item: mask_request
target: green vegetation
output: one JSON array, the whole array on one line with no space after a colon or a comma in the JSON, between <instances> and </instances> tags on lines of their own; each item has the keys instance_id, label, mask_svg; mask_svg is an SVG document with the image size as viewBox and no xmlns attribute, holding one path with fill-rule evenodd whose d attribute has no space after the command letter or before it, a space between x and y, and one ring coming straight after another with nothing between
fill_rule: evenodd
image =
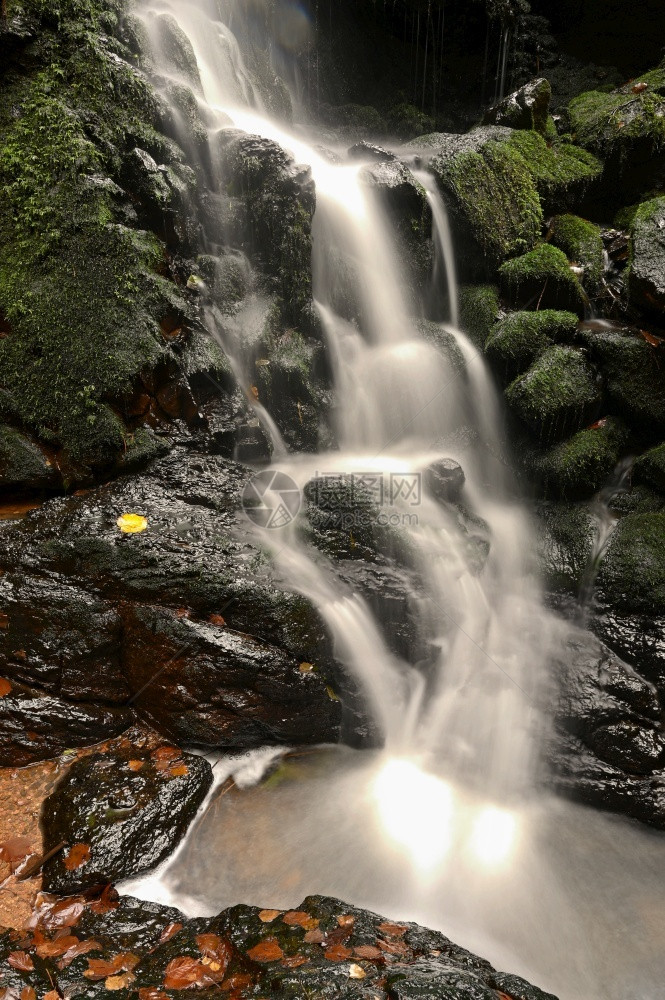
<instances>
[{"instance_id":1,"label":"green vegetation","mask_svg":"<svg viewBox=\"0 0 665 1000\"><path fill-rule=\"evenodd\" d=\"M648 311L660 314L665 306L665 195L647 201L637 206L631 221L631 255L628 273L628 287L631 301Z\"/></svg>"},{"instance_id":2,"label":"green vegetation","mask_svg":"<svg viewBox=\"0 0 665 1000\"><path fill-rule=\"evenodd\" d=\"M665 495L665 442L648 451L635 461L634 476L635 481L646 483Z\"/></svg>"},{"instance_id":3,"label":"green vegetation","mask_svg":"<svg viewBox=\"0 0 665 1000\"><path fill-rule=\"evenodd\" d=\"M546 213L568 207L581 198L591 183L600 177L602 170L602 164L592 153L562 141L556 141L549 145L541 135L534 131L521 130L514 133L508 141L508 145L522 157L532 176L539 194L543 200Z\"/></svg>"},{"instance_id":4,"label":"green vegetation","mask_svg":"<svg viewBox=\"0 0 665 1000\"><path fill-rule=\"evenodd\" d=\"M489 140L477 151L464 152L454 156L437 156L431 164L443 186L452 198L456 210L464 219L491 267L495 267L508 257L523 253L533 247L541 231L543 219L542 208L527 163L509 145Z\"/></svg>"},{"instance_id":5,"label":"green vegetation","mask_svg":"<svg viewBox=\"0 0 665 1000\"><path fill-rule=\"evenodd\" d=\"M535 460L535 467L546 494L569 500L586 499L602 487L614 469L628 440L627 430L620 422L612 418L608 418L595 426L581 430L565 441L558 444Z\"/></svg>"},{"instance_id":6,"label":"green vegetation","mask_svg":"<svg viewBox=\"0 0 665 1000\"><path fill-rule=\"evenodd\" d=\"M577 330L578 318L572 313L548 309L536 312L523 311L510 314L495 327L485 344L485 352L504 377L509 380L526 371L538 355L555 342L567 342L572 340Z\"/></svg>"},{"instance_id":7,"label":"green vegetation","mask_svg":"<svg viewBox=\"0 0 665 1000\"><path fill-rule=\"evenodd\" d=\"M600 287L604 269L604 249L599 226L573 215L567 214L554 217L550 230L551 244L562 250L570 261L574 261L584 268L583 284L591 293Z\"/></svg>"},{"instance_id":8,"label":"green vegetation","mask_svg":"<svg viewBox=\"0 0 665 1000\"><path fill-rule=\"evenodd\" d=\"M512 302L522 307L563 309L583 316L585 309L585 295L577 278L570 268L568 260L562 251L548 244L542 244L521 257L506 262L499 270L502 289Z\"/></svg>"},{"instance_id":9,"label":"green vegetation","mask_svg":"<svg viewBox=\"0 0 665 1000\"><path fill-rule=\"evenodd\" d=\"M560 440L572 431L578 430L594 418L601 401L601 396L594 371L580 351L570 347L556 345L545 350L526 373L515 380L506 391L506 399L511 409L543 443Z\"/></svg>"},{"instance_id":10,"label":"green vegetation","mask_svg":"<svg viewBox=\"0 0 665 1000\"><path fill-rule=\"evenodd\" d=\"M484 347L486 342L491 333L500 310L498 288L493 285L465 285L460 288L459 301L460 327L481 351Z\"/></svg>"},{"instance_id":11,"label":"green vegetation","mask_svg":"<svg viewBox=\"0 0 665 1000\"><path fill-rule=\"evenodd\" d=\"M634 611L640 611L650 616L665 614L665 513L648 513L643 514L631 514L621 519L612 536L607 554L601 566L598 581L604 592L617 607L624 606Z\"/></svg>"}]
</instances>

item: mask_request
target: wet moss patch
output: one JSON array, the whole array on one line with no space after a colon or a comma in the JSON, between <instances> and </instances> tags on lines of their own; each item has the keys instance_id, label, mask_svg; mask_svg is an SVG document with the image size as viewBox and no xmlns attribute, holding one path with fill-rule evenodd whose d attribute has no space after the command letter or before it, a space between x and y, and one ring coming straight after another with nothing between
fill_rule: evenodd
<instances>
[{"instance_id":1,"label":"wet moss patch","mask_svg":"<svg viewBox=\"0 0 665 1000\"><path fill-rule=\"evenodd\" d=\"M504 263L499 271L502 290L514 304L524 308L563 309L584 316L585 306L585 297L582 287L574 274L564 253L560 250L548 244L541 244L527 254Z\"/></svg>"},{"instance_id":2,"label":"wet moss patch","mask_svg":"<svg viewBox=\"0 0 665 1000\"><path fill-rule=\"evenodd\" d=\"M485 344L485 352L498 370L507 380L525 372L539 354L555 342L571 342L577 329L578 321L575 313L546 309L535 312L521 311L510 314L495 327Z\"/></svg>"}]
</instances>

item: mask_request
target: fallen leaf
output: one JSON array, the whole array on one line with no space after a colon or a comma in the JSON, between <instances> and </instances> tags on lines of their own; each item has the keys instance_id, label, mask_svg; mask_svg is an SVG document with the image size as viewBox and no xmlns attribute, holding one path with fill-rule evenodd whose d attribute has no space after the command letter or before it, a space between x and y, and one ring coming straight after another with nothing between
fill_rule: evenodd
<instances>
[{"instance_id":1,"label":"fallen leaf","mask_svg":"<svg viewBox=\"0 0 665 1000\"><path fill-rule=\"evenodd\" d=\"M12 654L13 657L23 661L27 660L27 653L23 648L18 650L14 650Z\"/></svg>"},{"instance_id":2,"label":"fallen leaf","mask_svg":"<svg viewBox=\"0 0 665 1000\"><path fill-rule=\"evenodd\" d=\"M367 974L362 967L356 964L351 964L349 970L349 977L353 979L365 979Z\"/></svg>"},{"instance_id":3,"label":"fallen leaf","mask_svg":"<svg viewBox=\"0 0 665 1000\"><path fill-rule=\"evenodd\" d=\"M636 94L642 93L644 91L648 88L648 83L641 81L632 86L631 91Z\"/></svg>"},{"instance_id":4,"label":"fallen leaf","mask_svg":"<svg viewBox=\"0 0 665 1000\"><path fill-rule=\"evenodd\" d=\"M0 847L0 860L11 863L13 863L21 861L34 852L28 839L24 837L16 837L4 842Z\"/></svg>"},{"instance_id":5,"label":"fallen leaf","mask_svg":"<svg viewBox=\"0 0 665 1000\"><path fill-rule=\"evenodd\" d=\"M225 620L221 615L217 614L212 614L209 618L209 622L214 625L219 626L223 626L226 624Z\"/></svg>"},{"instance_id":6,"label":"fallen leaf","mask_svg":"<svg viewBox=\"0 0 665 1000\"><path fill-rule=\"evenodd\" d=\"M330 961L345 961L349 959L353 956L353 951L349 948L339 943L328 948L324 954L325 958Z\"/></svg>"},{"instance_id":7,"label":"fallen leaf","mask_svg":"<svg viewBox=\"0 0 665 1000\"><path fill-rule=\"evenodd\" d=\"M148 521L144 516L134 513L128 513L120 516L117 520L117 525L123 533L133 534L142 532L148 528Z\"/></svg>"},{"instance_id":8,"label":"fallen leaf","mask_svg":"<svg viewBox=\"0 0 665 1000\"><path fill-rule=\"evenodd\" d=\"M303 673L307 673L311 672L315 669L312 663L307 662L303 662L299 664L299 671Z\"/></svg>"},{"instance_id":9,"label":"fallen leaf","mask_svg":"<svg viewBox=\"0 0 665 1000\"><path fill-rule=\"evenodd\" d=\"M604 428L606 424L606 418L602 418L597 421L589 426L588 430L598 430Z\"/></svg>"},{"instance_id":10,"label":"fallen leaf","mask_svg":"<svg viewBox=\"0 0 665 1000\"><path fill-rule=\"evenodd\" d=\"M133 759L128 761L128 765L129 769L133 772L137 772L141 770L144 765L144 761L142 761L137 759Z\"/></svg>"},{"instance_id":11,"label":"fallen leaf","mask_svg":"<svg viewBox=\"0 0 665 1000\"><path fill-rule=\"evenodd\" d=\"M259 399L259 392L258 388L254 385L250 385L250 393L252 397L255 401Z\"/></svg>"},{"instance_id":12,"label":"fallen leaf","mask_svg":"<svg viewBox=\"0 0 665 1000\"><path fill-rule=\"evenodd\" d=\"M378 930L384 935L390 937L400 937L404 935L407 929L406 925L400 925L386 921L378 925Z\"/></svg>"},{"instance_id":13,"label":"fallen leaf","mask_svg":"<svg viewBox=\"0 0 665 1000\"><path fill-rule=\"evenodd\" d=\"M62 899L47 907L44 907L40 915L40 923L49 931L60 928L76 926L85 908L84 902L78 899Z\"/></svg>"},{"instance_id":14,"label":"fallen leaf","mask_svg":"<svg viewBox=\"0 0 665 1000\"><path fill-rule=\"evenodd\" d=\"M203 980L207 975L205 966L195 958L183 956L171 960L166 967L163 984L166 989L185 989Z\"/></svg>"},{"instance_id":15,"label":"fallen leaf","mask_svg":"<svg viewBox=\"0 0 665 1000\"><path fill-rule=\"evenodd\" d=\"M265 963L279 960L283 958L284 954L278 942L272 937L261 942L247 952L248 957L257 962Z\"/></svg>"},{"instance_id":16,"label":"fallen leaf","mask_svg":"<svg viewBox=\"0 0 665 1000\"><path fill-rule=\"evenodd\" d=\"M177 760L182 757L182 751L172 746L163 746L152 751L151 756L154 761L169 762Z\"/></svg>"},{"instance_id":17,"label":"fallen leaf","mask_svg":"<svg viewBox=\"0 0 665 1000\"><path fill-rule=\"evenodd\" d=\"M639 330L642 337L650 346L655 347L659 347L663 342L661 338L659 338L644 330Z\"/></svg>"},{"instance_id":18,"label":"fallen leaf","mask_svg":"<svg viewBox=\"0 0 665 1000\"><path fill-rule=\"evenodd\" d=\"M297 968L311 961L308 957L300 955L286 956L282 961L282 966L286 968Z\"/></svg>"},{"instance_id":19,"label":"fallen leaf","mask_svg":"<svg viewBox=\"0 0 665 1000\"><path fill-rule=\"evenodd\" d=\"M79 944L79 938L73 935L65 935L52 941L44 940L36 944L36 953L40 958L53 957L64 955L69 949ZM37 934L34 939L37 940Z\"/></svg>"},{"instance_id":20,"label":"fallen leaf","mask_svg":"<svg viewBox=\"0 0 665 1000\"><path fill-rule=\"evenodd\" d=\"M7 614L0 612L0 629L7 629L9 626L9 618Z\"/></svg>"},{"instance_id":21,"label":"fallen leaf","mask_svg":"<svg viewBox=\"0 0 665 1000\"><path fill-rule=\"evenodd\" d=\"M102 951L102 945L93 939L86 939L75 944L64 953L61 959L57 963L59 969L63 970L69 966L77 957L95 950Z\"/></svg>"},{"instance_id":22,"label":"fallen leaf","mask_svg":"<svg viewBox=\"0 0 665 1000\"><path fill-rule=\"evenodd\" d=\"M10 681L4 678L0 678L0 697L5 697L11 692L12 688Z\"/></svg>"},{"instance_id":23,"label":"fallen leaf","mask_svg":"<svg viewBox=\"0 0 665 1000\"><path fill-rule=\"evenodd\" d=\"M30 971L34 969L34 964L31 957L24 951L17 951L9 953L7 960L9 966L19 971Z\"/></svg>"},{"instance_id":24,"label":"fallen leaf","mask_svg":"<svg viewBox=\"0 0 665 1000\"><path fill-rule=\"evenodd\" d=\"M51 990L44 994L43 1000L61 1000L60 995L56 990Z\"/></svg>"},{"instance_id":25,"label":"fallen leaf","mask_svg":"<svg viewBox=\"0 0 665 1000\"><path fill-rule=\"evenodd\" d=\"M289 911L284 914L282 919L284 923L290 926L299 926L309 931L315 929L319 924L319 920L304 911Z\"/></svg>"},{"instance_id":26,"label":"fallen leaf","mask_svg":"<svg viewBox=\"0 0 665 1000\"><path fill-rule=\"evenodd\" d=\"M355 922L355 918L351 915L339 915L337 919L338 926L343 927L352 927Z\"/></svg>"},{"instance_id":27,"label":"fallen leaf","mask_svg":"<svg viewBox=\"0 0 665 1000\"><path fill-rule=\"evenodd\" d=\"M81 867L89 861L90 855L90 846L83 843L77 843L71 847L64 861L64 866L67 871L74 871Z\"/></svg>"},{"instance_id":28,"label":"fallen leaf","mask_svg":"<svg viewBox=\"0 0 665 1000\"><path fill-rule=\"evenodd\" d=\"M389 941L377 940L378 947L385 953L394 955L405 956L409 953L408 946L402 941L397 940Z\"/></svg>"},{"instance_id":29,"label":"fallen leaf","mask_svg":"<svg viewBox=\"0 0 665 1000\"><path fill-rule=\"evenodd\" d=\"M325 940L325 936L323 932L320 928L316 928L307 932L304 937L305 943L322 944Z\"/></svg>"},{"instance_id":30,"label":"fallen leaf","mask_svg":"<svg viewBox=\"0 0 665 1000\"><path fill-rule=\"evenodd\" d=\"M129 971L122 974L108 977L105 981L105 988L111 991L115 991L125 989L130 983L134 981L135 977L132 972Z\"/></svg>"},{"instance_id":31,"label":"fallen leaf","mask_svg":"<svg viewBox=\"0 0 665 1000\"><path fill-rule=\"evenodd\" d=\"M360 945L353 949L355 956L363 959L372 960L376 960L382 958L383 954L380 948L369 945Z\"/></svg>"},{"instance_id":32,"label":"fallen leaf","mask_svg":"<svg viewBox=\"0 0 665 1000\"><path fill-rule=\"evenodd\" d=\"M218 967L212 971L218 971L220 970L224 973L230 962L233 955L233 946L229 941L214 934L203 934L196 937L196 943L203 955L213 960L213 964Z\"/></svg>"},{"instance_id":33,"label":"fallen leaf","mask_svg":"<svg viewBox=\"0 0 665 1000\"><path fill-rule=\"evenodd\" d=\"M96 914L101 915L117 909L119 905L119 894L113 885L107 884L104 888L99 899L94 901L90 905L90 910Z\"/></svg>"},{"instance_id":34,"label":"fallen leaf","mask_svg":"<svg viewBox=\"0 0 665 1000\"><path fill-rule=\"evenodd\" d=\"M183 928L183 924L178 922L172 922L166 925L159 938L159 943L162 944L169 940Z\"/></svg>"},{"instance_id":35,"label":"fallen leaf","mask_svg":"<svg viewBox=\"0 0 665 1000\"><path fill-rule=\"evenodd\" d=\"M20 994L20 1000L36 1000L36 992L34 988L30 986L25 986L22 990Z\"/></svg>"},{"instance_id":36,"label":"fallen leaf","mask_svg":"<svg viewBox=\"0 0 665 1000\"><path fill-rule=\"evenodd\" d=\"M261 921L265 923L268 923L273 921L280 915L282 911L278 910L266 909L259 912L258 916Z\"/></svg>"},{"instance_id":37,"label":"fallen leaf","mask_svg":"<svg viewBox=\"0 0 665 1000\"><path fill-rule=\"evenodd\" d=\"M222 983L222 989L226 991L236 991L250 988L253 984L253 979L249 974L235 973ZM139 1000L161 1000L161 998L143 998L139 997Z\"/></svg>"},{"instance_id":38,"label":"fallen leaf","mask_svg":"<svg viewBox=\"0 0 665 1000\"><path fill-rule=\"evenodd\" d=\"M88 959L88 968L84 971L83 975L87 978L93 981L98 981L118 974L124 972L131 972L139 962L140 958L132 953L121 953L110 960L100 959Z\"/></svg>"},{"instance_id":39,"label":"fallen leaf","mask_svg":"<svg viewBox=\"0 0 665 1000\"><path fill-rule=\"evenodd\" d=\"M180 777L189 774L187 765L183 764L179 764L174 766L169 769L169 773L171 777Z\"/></svg>"},{"instance_id":40,"label":"fallen leaf","mask_svg":"<svg viewBox=\"0 0 665 1000\"><path fill-rule=\"evenodd\" d=\"M157 987L143 987L138 990L138 994L139 1000L169 1000L168 995Z\"/></svg>"}]
</instances>

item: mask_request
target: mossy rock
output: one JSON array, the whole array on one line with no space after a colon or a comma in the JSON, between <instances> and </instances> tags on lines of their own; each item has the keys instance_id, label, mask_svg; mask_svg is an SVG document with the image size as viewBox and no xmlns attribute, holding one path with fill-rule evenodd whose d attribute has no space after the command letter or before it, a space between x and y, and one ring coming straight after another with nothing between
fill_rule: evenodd
<instances>
[{"instance_id":1,"label":"mossy rock","mask_svg":"<svg viewBox=\"0 0 665 1000\"><path fill-rule=\"evenodd\" d=\"M605 264L604 249L600 227L577 216L566 214L556 216L551 222L549 238L552 245L561 249L569 260L575 262L583 268L582 283L590 293L596 292L601 285Z\"/></svg>"},{"instance_id":2,"label":"mossy rock","mask_svg":"<svg viewBox=\"0 0 665 1000\"><path fill-rule=\"evenodd\" d=\"M522 157L532 175L546 214L571 208L581 201L592 184L600 178L604 166L598 158L588 151L559 140L548 144L538 132L521 130L513 133L507 144Z\"/></svg>"},{"instance_id":3,"label":"mossy rock","mask_svg":"<svg viewBox=\"0 0 665 1000\"><path fill-rule=\"evenodd\" d=\"M521 308L550 309L569 311L577 313L580 317L584 316L586 303L585 294L564 253L559 249L548 244L541 244L523 256L506 262L501 266L499 273L502 290L513 304Z\"/></svg>"},{"instance_id":4,"label":"mossy rock","mask_svg":"<svg viewBox=\"0 0 665 1000\"><path fill-rule=\"evenodd\" d=\"M488 337L490 336L500 310L500 305L497 285L463 285L459 291L459 316L460 328L478 348L482 350Z\"/></svg>"},{"instance_id":5,"label":"mossy rock","mask_svg":"<svg viewBox=\"0 0 665 1000\"><path fill-rule=\"evenodd\" d=\"M631 255L628 276L628 287L630 300L638 307L659 315L662 319L665 312L665 196L652 199L640 205L633 215L631 227Z\"/></svg>"},{"instance_id":6,"label":"mossy rock","mask_svg":"<svg viewBox=\"0 0 665 1000\"><path fill-rule=\"evenodd\" d=\"M579 500L588 498L602 488L611 475L628 443L629 435L624 425L613 418L607 418L590 428L582 429L567 440L556 445L545 454L535 457L534 465L540 480L545 495L568 500Z\"/></svg>"},{"instance_id":7,"label":"mossy rock","mask_svg":"<svg viewBox=\"0 0 665 1000\"><path fill-rule=\"evenodd\" d=\"M542 443L560 440L589 423L596 417L602 398L595 371L581 352L574 348L556 345L545 350L526 373L515 380L506 391L506 397L509 407L530 429Z\"/></svg>"},{"instance_id":8,"label":"mossy rock","mask_svg":"<svg viewBox=\"0 0 665 1000\"><path fill-rule=\"evenodd\" d=\"M651 449L637 459L634 469L634 481L645 483L654 488L662 494L665 494L665 442Z\"/></svg>"},{"instance_id":9,"label":"mossy rock","mask_svg":"<svg viewBox=\"0 0 665 1000\"><path fill-rule=\"evenodd\" d=\"M38 445L26 435L11 427L0 425L0 491L7 488L20 490L25 489L52 487L58 481L50 461Z\"/></svg>"},{"instance_id":10,"label":"mossy rock","mask_svg":"<svg viewBox=\"0 0 665 1000\"><path fill-rule=\"evenodd\" d=\"M620 521L611 537L609 547L600 569L598 583L606 597L617 607L633 612L642 612L652 616L665 614L665 513L660 513L628 515Z\"/></svg>"},{"instance_id":11,"label":"mossy rock","mask_svg":"<svg viewBox=\"0 0 665 1000\"><path fill-rule=\"evenodd\" d=\"M542 576L550 589L577 593L589 563L597 530L597 523L587 504L567 503L548 501L539 503L536 508L537 555Z\"/></svg>"},{"instance_id":12,"label":"mossy rock","mask_svg":"<svg viewBox=\"0 0 665 1000\"><path fill-rule=\"evenodd\" d=\"M569 104L569 114L573 135L577 143L604 159L606 164L605 193L612 201L620 200L624 204L637 194L653 190L661 182L665 168L665 66L644 74L626 86L608 93L594 90L579 95ZM621 188L616 187L618 177L622 179Z\"/></svg>"},{"instance_id":13,"label":"mossy rock","mask_svg":"<svg viewBox=\"0 0 665 1000\"><path fill-rule=\"evenodd\" d=\"M574 313L546 309L537 312L521 311L510 314L495 326L485 344L485 352L490 360L505 379L509 380L526 371L538 355L555 342L570 342L574 338L578 324L578 318Z\"/></svg>"},{"instance_id":14,"label":"mossy rock","mask_svg":"<svg viewBox=\"0 0 665 1000\"><path fill-rule=\"evenodd\" d=\"M485 115L483 120L484 124L504 125L515 129L532 130L545 134L549 120L549 106L552 93L552 89L548 81L542 77L531 81L509 95L501 102L490 109Z\"/></svg>"},{"instance_id":15,"label":"mossy rock","mask_svg":"<svg viewBox=\"0 0 665 1000\"><path fill-rule=\"evenodd\" d=\"M607 396L613 412L622 417L629 425L640 440L647 442L658 442L665 434L665 359L662 348L653 346L634 330L616 331L593 331L581 329L579 335L590 355L602 371Z\"/></svg>"},{"instance_id":16,"label":"mossy rock","mask_svg":"<svg viewBox=\"0 0 665 1000\"><path fill-rule=\"evenodd\" d=\"M296 450L315 451L319 443L319 433L330 401L328 389L322 377L323 372L322 349L319 343L305 338L296 331L289 331L272 344L266 358L257 358L254 363L254 381L258 394L258 399L268 410L275 420L288 445Z\"/></svg>"},{"instance_id":17,"label":"mossy rock","mask_svg":"<svg viewBox=\"0 0 665 1000\"><path fill-rule=\"evenodd\" d=\"M541 205L532 176L523 158L506 141L498 141L492 136L503 139L510 134L509 130L488 128L466 136L450 137L432 159L430 164L451 206L453 227L461 246L462 268L470 272L484 267L485 272L494 273L501 261L531 249L537 241L542 227L543 217Z\"/></svg>"},{"instance_id":18,"label":"mossy rock","mask_svg":"<svg viewBox=\"0 0 665 1000\"><path fill-rule=\"evenodd\" d=\"M432 131L435 125L435 120L413 105L408 103L402 103L391 108L386 117L389 133L402 140L409 140Z\"/></svg>"}]
</instances>

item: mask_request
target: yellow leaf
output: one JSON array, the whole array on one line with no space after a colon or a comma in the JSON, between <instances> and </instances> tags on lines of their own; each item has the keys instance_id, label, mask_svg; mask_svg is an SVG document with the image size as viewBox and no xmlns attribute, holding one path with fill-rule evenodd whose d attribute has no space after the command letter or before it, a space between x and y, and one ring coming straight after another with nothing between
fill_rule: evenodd
<instances>
[{"instance_id":1,"label":"yellow leaf","mask_svg":"<svg viewBox=\"0 0 665 1000\"><path fill-rule=\"evenodd\" d=\"M147 529L148 525L147 519L141 515L133 513L128 513L120 516L117 521L117 525L123 533L139 533Z\"/></svg>"},{"instance_id":2,"label":"yellow leaf","mask_svg":"<svg viewBox=\"0 0 665 1000\"><path fill-rule=\"evenodd\" d=\"M349 977L353 979L364 979L367 975L365 971L362 967L354 963L350 965L349 973Z\"/></svg>"},{"instance_id":3,"label":"yellow leaf","mask_svg":"<svg viewBox=\"0 0 665 1000\"><path fill-rule=\"evenodd\" d=\"M306 662L301 662L299 666L299 670L303 673L307 673L313 671L314 667L312 663Z\"/></svg>"},{"instance_id":4,"label":"yellow leaf","mask_svg":"<svg viewBox=\"0 0 665 1000\"><path fill-rule=\"evenodd\" d=\"M135 978L134 974L129 971L122 974L107 977L104 984L106 989L110 991L115 991L125 989Z\"/></svg>"}]
</instances>

